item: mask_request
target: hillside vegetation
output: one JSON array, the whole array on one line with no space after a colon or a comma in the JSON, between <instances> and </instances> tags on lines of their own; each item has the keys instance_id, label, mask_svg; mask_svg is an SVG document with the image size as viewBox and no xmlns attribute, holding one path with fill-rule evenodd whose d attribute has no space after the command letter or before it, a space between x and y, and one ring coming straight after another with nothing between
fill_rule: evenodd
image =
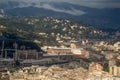
<instances>
[{"instance_id":1,"label":"hillside vegetation","mask_svg":"<svg viewBox=\"0 0 120 80\"><path fill-rule=\"evenodd\" d=\"M2 17L4 18L0 18L0 28L1 36L3 35L5 37L11 39L18 39L35 42L40 45L60 45L62 43L71 42L80 41L82 39L105 39L109 37L109 33L93 27L87 24L79 23L65 19L60 19L49 17Z\"/></svg>"}]
</instances>

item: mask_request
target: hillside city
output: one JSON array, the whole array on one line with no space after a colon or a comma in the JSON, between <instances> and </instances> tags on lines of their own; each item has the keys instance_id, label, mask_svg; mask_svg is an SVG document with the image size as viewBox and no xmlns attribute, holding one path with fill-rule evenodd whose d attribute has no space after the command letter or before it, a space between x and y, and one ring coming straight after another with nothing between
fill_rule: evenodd
<instances>
[{"instance_id":1,"label":"hillside city","mask_svg":"<svg viewBox=\"0 0 120 80\"><path fill-rule=\"evenodd\" d=\"M82 22L72 21L68 19L61 19L50 17L45 17L47 16L41 17L25 17L27 16L22 17L16 16L17 17L0 15L0 51L1 49L0 58L0 80L120 80L120 32L118 31L113 31L113 32L100 29L88 24Z\"/></svg>"}]
</instances>

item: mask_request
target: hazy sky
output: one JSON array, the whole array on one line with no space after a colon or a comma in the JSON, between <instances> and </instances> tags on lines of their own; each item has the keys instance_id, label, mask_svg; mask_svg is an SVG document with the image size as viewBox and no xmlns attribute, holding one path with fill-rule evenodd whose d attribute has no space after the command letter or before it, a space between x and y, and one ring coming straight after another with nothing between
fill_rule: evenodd
<instances>
[{"instance_id":1,"label":"hazy sky","mask_svg":"<svg viewBox=\"0 0 120 80\"><path fill-rule=\"evenodd\" d=\"M120 8L120 0L0 0L0 2L14 1L25 2L29 3L33 3L34 1L34 3L43 2L47 2L51 1L56 2L67 2L81 5L90 7L99 8L104 8L108 7L106 8L111 7Z\"/></svg>"}]
</instances>

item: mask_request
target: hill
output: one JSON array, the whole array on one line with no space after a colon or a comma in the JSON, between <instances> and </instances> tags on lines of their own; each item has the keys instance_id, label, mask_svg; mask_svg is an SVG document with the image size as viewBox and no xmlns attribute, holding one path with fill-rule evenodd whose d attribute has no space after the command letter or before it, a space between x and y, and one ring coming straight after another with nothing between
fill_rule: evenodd
<instances>
[{"instance_id":1,"label":"hill","mask_svg":"<svg viewBox=\"0 0 120 80\"><path fill-rule=\"evenodd\" d=\"M65 44L69 42L77 42L82 40L83 39L91 39L89 40L96 39L106 39L111 36L109 32L105 32L99 29L95 28L94 27L83 23L84 22L79 23L66 19L61 19L50 17L2 17L4 18L0 18L0 29L1 35L6 36L4 37L20 40L25 40L35 42L40 45L58 45Z\"/></svg>"},{"instance_id":2,"label":"hill","mask_svg":"<svg viewBox=\"0 0 120 80\"><path fill-rule=\"evenodd\" d=\"M101 29L106 30L108 29L108 31L111 30L120 31L120 25L119 20L120 22L120 15L119 17L120 11L120 9L118 8L105 8L101 9L93 8L77 5L76 4L61 2L63 3L51 2L42 2L38 5L34 3L29 4L29 7L27 3L22 3L13 1L9 1L7 4L3 3L0 4L0 8L3 10L1 11L5 13L4 14L16 16L46 16L58 18L61 18L74 20L79 22L83 21L85 24L89 24L95 27L97 27ZM24 5L21 5L22 4Z\"/></svg>"}]
</instances>

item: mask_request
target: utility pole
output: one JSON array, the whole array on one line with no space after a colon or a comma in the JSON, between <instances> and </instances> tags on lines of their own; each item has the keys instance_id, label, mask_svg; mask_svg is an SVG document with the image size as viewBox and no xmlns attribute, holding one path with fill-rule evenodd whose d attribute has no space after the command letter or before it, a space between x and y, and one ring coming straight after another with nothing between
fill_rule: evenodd
<instances>
[{"instance_id":1,"label":"utility pole","mask_svg":"<svg viewBox=\"0 0 120 80\"><path fill-rule=\"evenodd\" d=\"M15 52L14 59L17 60L18 60L18 56L17 49L18 46L16 42L15 43Z\"/></svg>"},{"instance_id":2,"label":"utility pole","mask_svg":"<svg viewBox=\"0 0 120 80\"><path fill-rule=\"evenodd\" d=\"M4 47L4 39L2 42L2 49L1 56L3 59Z\"/></svg>"},{"instance_id":3,"label":"utility pole","mask_svg":"<svg viewBox=\"0 0 120 80\"><path fill-rule=\"evenodd\" d=\"M5 50L5 57L7 60L7 50Z\"/></svg>"},{"instance_id":4,"label":"utility pole","mask_svg":"<svg viewBox=\"0 0 120 80\"><path fill-rule=\"evenodd\" d=\"M36 52L36 58L38 61L38 52Z\"/></svg>"},{"instance_id":5,"label":"utility pole","mask_svg":"<svg viewBox=\"0 0 120 80\"><path fill-rule=\"evenodd\" d=\"M27 60L28 56L28 51L26 51L25 59Z\"/></svg>"}]
</instances>

